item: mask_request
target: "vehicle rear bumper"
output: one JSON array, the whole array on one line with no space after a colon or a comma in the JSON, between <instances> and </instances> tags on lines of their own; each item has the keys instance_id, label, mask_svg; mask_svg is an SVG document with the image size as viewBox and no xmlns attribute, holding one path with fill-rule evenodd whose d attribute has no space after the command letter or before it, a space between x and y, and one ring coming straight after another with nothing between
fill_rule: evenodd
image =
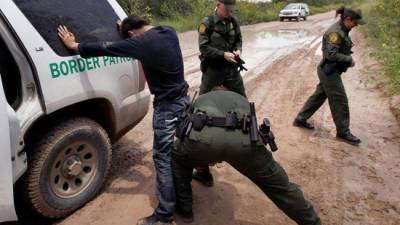
<instances>
[{"instance_id":1,"label":"vehicle rear bumper","mask_svg":"<svg viewBox=\"0 0 400 225\"><path fill-rule=\"evenodd\" d=\"M279 17L283 19L287 19L300 17L302 16L296 15L280 15Z\"/></svg>"}]
</instances>

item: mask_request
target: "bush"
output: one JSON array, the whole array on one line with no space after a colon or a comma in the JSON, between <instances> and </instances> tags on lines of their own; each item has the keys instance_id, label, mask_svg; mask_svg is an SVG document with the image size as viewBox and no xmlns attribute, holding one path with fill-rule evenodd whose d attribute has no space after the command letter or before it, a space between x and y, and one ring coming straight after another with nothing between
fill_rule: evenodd
<instances>
[{"instance_id":1,"label":"bush","mask_svg":"<svg viewBox=\"0 0 400 225\"><path fill-rule=\"evenodd\" d=\"M364 5L365 17L367 24L361 28L366 35L368 42L374 49L374 54L381 63L382 61L384 73L391 79L393 86L393 90L398 93L400 93L400 17L399 19L400 11L400 0L370 0Z\"/></svg>"},{"instance_id":2,"label":"bush","mask_svg":"<svg viewBox=\"0 0 400 225\"><path fill-rule=\"evenodd\" d=\"M179 31L183 31L197 28L203 18L204 18L214 11L216 0L118 0L118 1L129 15L133 14L147 18L154 18L154 25L165 24L170 25ZM279 11L289 2L298 2L297 0L291 1L276 1L264 3L261 2L255 3L244 1L237 1L236 9L234 13L242 25L252 24L260 22L266 22L279 19L278 18ZM317 13L327 11L335 8L342 4L347 4L354 1L352 0L303 0L302 2L307 2L310 6L311 13Z\"/></svg>"},{"instance_id":3,"label":"bush","mask_svg":"<svg viewBox=\"0 0 400 225\"><path fill-rule=\"evenodd\" d=\"M151 7L148 5L146 1L138 0L117 0L118 2L128 15L134 15L142 18L147 20L151 22L153 18L151 11Z\"/></svg>"}]
</instances>

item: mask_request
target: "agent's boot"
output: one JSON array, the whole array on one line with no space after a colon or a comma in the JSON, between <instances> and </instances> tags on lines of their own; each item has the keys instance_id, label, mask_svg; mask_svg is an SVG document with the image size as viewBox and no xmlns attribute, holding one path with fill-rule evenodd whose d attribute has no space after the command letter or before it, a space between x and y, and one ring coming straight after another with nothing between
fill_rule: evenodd
<instances>
[{"instance_id":1,"label":"agent's boot","mask_svg":"<svg viewBox=\"0 0 400 225\"><path fill-rule=\"evenodd\" d=\"M204 168L196 168L193 173L192 176L192 178L196 180L205 186L210 187L211 187L215 184L214 183L213 177L208 167Z\"/></svg>"},{"instance_id":2,"label":"agent's boot","mask_svg":"<svg viewBox=\"0 0 400 225\"><path fill-rule=\"evenodd\" d=\"M173 225L175 224L172 218L165 218L155 215L157 214L152 214L151 216L145 217L138 220L137 225Z\"/></svg>"},{"instance_id":3,"label":"agent's boot","mask_svg":"<svg viewBox=\"0 0 400 225\"><path fill-rule=\"evenodd\" d=\"M180 217L184 223L192 223L194 220L194 216L193 211L189 210L191 211L186 211L180 208L181 207L176 207L175 212Z\"/></svg>"},{"instance_id":4,"label":"agent's boot","mask_svg":"<svg viewBox=\"0 0 400 225\"><path fill-rule=\"evenodd\" d=\"M349 132L348 132L341 134L337 134L337 138L342 140L347 143L354 145L357 145L361 143L361 140Z\"/></svg>"},{"instance_id":5,"label":"agent's boot","mask_svg":"<svg viewBox=\"0 0 400 225\"><path fill-rule=\"evenodd\" d=\"M293 122L293 126L299 127L312 130L313 128L314 130L314 126L310 123L305 120L303 120L296 118Z\"/></svg>"}]
</instances>

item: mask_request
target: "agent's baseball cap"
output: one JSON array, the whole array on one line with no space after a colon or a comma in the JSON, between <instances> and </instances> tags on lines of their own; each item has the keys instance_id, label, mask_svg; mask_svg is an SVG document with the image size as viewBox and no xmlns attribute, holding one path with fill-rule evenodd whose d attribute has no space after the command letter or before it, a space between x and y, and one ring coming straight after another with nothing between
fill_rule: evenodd
<instances>
[{"instance_id":1,"label":"agent's baseball cap","mask_svg":"<svg viewBox=\"0 0 400 225\"><path fill-rule=\"evenodd\" d=\"M353 19L357 24L361 25L364 25L366 23L363 19L362 17L362 13L360 9L350 9L346 8L344 11L343 15L344 19L345 17L349 17Z\"/></svg>"}]
</instances>

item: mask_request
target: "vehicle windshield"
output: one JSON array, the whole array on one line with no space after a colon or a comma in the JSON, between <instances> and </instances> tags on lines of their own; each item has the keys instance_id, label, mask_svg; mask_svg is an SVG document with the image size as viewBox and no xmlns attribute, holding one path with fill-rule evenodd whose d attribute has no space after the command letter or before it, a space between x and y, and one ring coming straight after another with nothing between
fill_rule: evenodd
<instances>
[{"instance_id":1,"label":"vehicle windshield","mask_svg":"<svg viewBox=\"0 0 400 225\"><path fill-rule=\"evenodd\" d=\"M291 4L287 5L284 9L288 10L291 9L289 10L298 9L300 8L300 5L289 5Z\"/></svg>"}]
</instances>

